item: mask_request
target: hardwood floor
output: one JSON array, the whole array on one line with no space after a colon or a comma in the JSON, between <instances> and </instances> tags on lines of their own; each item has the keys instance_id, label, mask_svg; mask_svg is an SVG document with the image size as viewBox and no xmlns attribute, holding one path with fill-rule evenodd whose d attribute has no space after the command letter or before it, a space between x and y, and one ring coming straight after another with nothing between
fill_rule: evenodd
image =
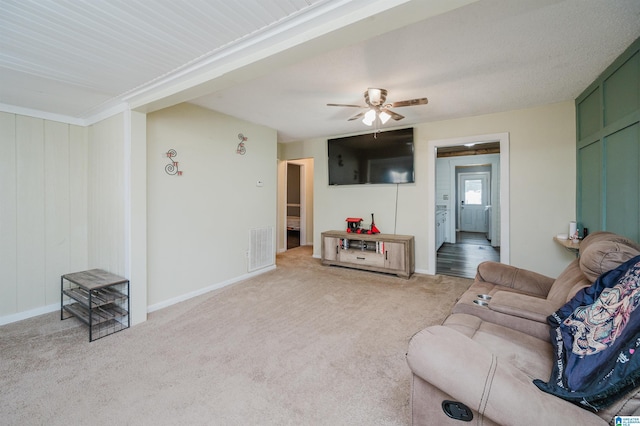
<instances>
[{"instance_id":1,"label":"hardwood floor","mask_svg":"<svg viewBox=\"0 0 640 426\"><path fill-rule=\"evenodd\" d=\"M287 249L295 248L300 246L300 231L292 230L288 230L287 233Z\"/></svg>"},{"instance_id":2,"label":"hardwood floor","mask_svg":"<svg viewBox=\"0 0 640 426\"><path fill-rule=\"evenodd\" d=\"M492 247L486 238L484 233L478 233L458 232L456 238L456 244L444 243L437 253L436 268L436 272L439 274L462 277L471 278L475 277L477 265L486 260L500 261L500 253L499 248Z\"/></svg>"}]
</instances>

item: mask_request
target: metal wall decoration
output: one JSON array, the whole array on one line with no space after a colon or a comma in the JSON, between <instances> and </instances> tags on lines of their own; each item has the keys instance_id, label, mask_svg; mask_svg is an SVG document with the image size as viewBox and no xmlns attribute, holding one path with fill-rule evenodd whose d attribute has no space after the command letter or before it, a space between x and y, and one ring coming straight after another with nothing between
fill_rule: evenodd
<instances>
[{"instance_id":1,"label":"metal wall decoration","mask_svg":"<svg viewBox=\"0 0 640 426\"><path fill-rule=\"evenodd\" d=\"M247 137L246 137L241 133L238 134L238 140L239 138L240 142L237 147L236 152L236 153L240 155L244 155L246 152L246 148L244 144L247 140Z\"/></svg>"},{"instance_id":2,"label":"metal wall decoration","mask_svg":"<svg viewBox=\"0 0 640 426\"><path fill-rule=\"evenodd\" d=\"M173 158L177 156L177 152L173 149L169 149L171 150L167 151L166 156L170 159L171 163L170 163L165 166L165 170L167 174L181 176L183 172L179 170L177 161L173 160Z\"/></svg>"}]
</instances>

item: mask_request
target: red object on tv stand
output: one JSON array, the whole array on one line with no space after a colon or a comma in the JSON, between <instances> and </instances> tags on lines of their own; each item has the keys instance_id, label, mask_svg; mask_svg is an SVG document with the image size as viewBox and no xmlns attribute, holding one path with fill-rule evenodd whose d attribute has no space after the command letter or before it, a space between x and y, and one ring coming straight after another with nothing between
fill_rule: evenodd
<instances>
[{"instance_id":1,"label":"red object on tv stand","mask_svg":"<svg viewBox=\"0 0 640 426\"><path fill-rule=\"evenodd\" d=\"M370 228L371 229L367 232L370 234L375 234L380 233L379 229L376 227L374 219L374 215L373 213L371 214L372 220Z\"/></svg>"},{"instance_id":2,"label":"red object on tv stand","mask_svg":"<svg viewBox=\"0 0 640 426\"><path fill-rule=\"evenodd\" d=\"M362 223L362 218L348 218L346 219L347 225L347 231L345 231L349 233L354 232L359 232L360 226L361 221Z\"/></svg>"}]
</instances>

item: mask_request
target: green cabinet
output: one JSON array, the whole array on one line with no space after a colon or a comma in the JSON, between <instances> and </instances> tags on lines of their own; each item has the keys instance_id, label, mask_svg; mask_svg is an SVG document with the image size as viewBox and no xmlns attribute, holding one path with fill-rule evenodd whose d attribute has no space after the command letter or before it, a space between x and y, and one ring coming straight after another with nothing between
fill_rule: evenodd
<instances>
[{"instance_id":1,"label":"green cabinet","mask_svg":"<svg viewBox=\"0 0 640 426\"><path fill-rule=\"evenodd\" d=\"M583 227L587 227L590 232L605 230L618 233L640 242L640 39L634 42L609 68L576 99L577 141L577 218Z\"/></svg>"}]
</instances>

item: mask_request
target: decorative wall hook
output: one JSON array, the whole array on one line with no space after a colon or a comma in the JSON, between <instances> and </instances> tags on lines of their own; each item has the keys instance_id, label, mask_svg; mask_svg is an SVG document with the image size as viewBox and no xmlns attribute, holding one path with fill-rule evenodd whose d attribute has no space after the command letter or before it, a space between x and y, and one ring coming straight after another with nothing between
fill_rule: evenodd
<instances>
[{"instance_id":1,"label":"decorative wall hook","mask_svg":"<svg viewBox=\"0 0 640 426\"><path fill-rule=\"evenodd\" d=\"M246 152L246 148L244 144L247 140L247 137L246 137L241 133L238 134L238 140L239 138L240 142L237 147L236 152L236 153L240 155L244 155Z\"/></svg>"},{"instance_id":2,"label":"decorative wall hook","mask_svg":"<svg viewBox=\"0 0 640 426\"><path fill-rule=\"evenodd\" d=\"M170 175L174 175L181 176L183 172L179 170L178 166L178 162L173 160L173 158L177 156L177 152L173 149L169 149L171 150L167 151L166 156L170 159L171 163L167 164L165 167L165 172Z\"/></svg>"}]
</instances>

